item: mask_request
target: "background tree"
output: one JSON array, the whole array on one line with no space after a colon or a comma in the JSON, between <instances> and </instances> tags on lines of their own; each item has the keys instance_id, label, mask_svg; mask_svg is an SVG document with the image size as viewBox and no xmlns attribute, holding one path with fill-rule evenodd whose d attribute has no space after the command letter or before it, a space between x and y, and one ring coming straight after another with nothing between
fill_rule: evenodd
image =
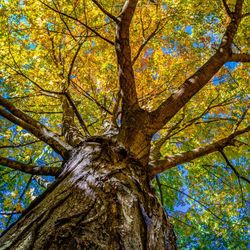
<instances>
[{"instance_id":1,"label":"background tree","mask_svg":"<svg viewBox=\"0 0 250 250\"><path fill-rule=\"evenodd\" d=\"M249 224L247 209L249 202L249 181L247 174L249 164L246 135L249 130L249 98L247 86L249 79L249 19L249 5L242 0L231 1L138 1L134 0L120 1L73 0L69 1L14 1L0 1L1 85L0 107L1 139L0 153L1 175L1 228L5 229L22 214L21 218L4 233L0 241L4 249L76 249L80 246L89 249L176 249L175 238L170 221L174 224L178 242L180 248L227 249L248 249L246 231ZM154 196L157 196L170 218L166 216ZM33 199L29 208L24 210Z\"/></svg>"}]
</instances>

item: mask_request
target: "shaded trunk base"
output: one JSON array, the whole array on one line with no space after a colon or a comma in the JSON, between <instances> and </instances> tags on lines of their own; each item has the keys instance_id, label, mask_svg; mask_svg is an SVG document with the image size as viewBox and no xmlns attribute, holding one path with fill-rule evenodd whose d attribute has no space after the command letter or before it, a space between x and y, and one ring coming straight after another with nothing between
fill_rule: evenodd
<instances>
[{"instance_id":1,"label":"shaded trunk base","mask_svg":"<svg viewBox=\"0 0 250 250\"><path fill-rule=\"evenodd\" d=\"M175 236L171 225L159 203L151 193L146 177L140 164L131 158L124 149L112 143L107 142L86 142L80 147L74 149L68 161L65 165L63 172L54 186L36 206L31 206L26 214L4 234L0 241L0 249L71 249L137 249L176 249Z\"/></svg>"}]
</instances>

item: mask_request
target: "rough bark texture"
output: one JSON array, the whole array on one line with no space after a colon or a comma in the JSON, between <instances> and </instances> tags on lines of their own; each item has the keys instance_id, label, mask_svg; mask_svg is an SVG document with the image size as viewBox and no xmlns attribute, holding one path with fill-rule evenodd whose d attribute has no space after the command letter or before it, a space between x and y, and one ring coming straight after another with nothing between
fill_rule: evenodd
<instances>
[{"instance_id":1,"label":"rough bark texture","mask_svg":"<svg viewBox=\"0 0 250 250\"><path fill-rule=\"evenodd\" d=\"M64 169L55 184L49 188L40 201L34 201L22 218L7 231L0 240L1 249L110 249L176 249L174 232L167 216L154 196L148 182L144 167L130 156L126 150L110 139L96 138L91 138L72 151L68 161L64 164Z\"/></svg>"}]
</instances>

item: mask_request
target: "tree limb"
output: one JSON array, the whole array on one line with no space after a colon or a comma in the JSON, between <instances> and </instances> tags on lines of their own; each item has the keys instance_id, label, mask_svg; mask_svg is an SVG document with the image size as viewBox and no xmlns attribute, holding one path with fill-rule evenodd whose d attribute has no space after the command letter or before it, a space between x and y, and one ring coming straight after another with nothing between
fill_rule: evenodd
<instances>
[{"instance_id":1,"label":"tree limb","mask_svg":"<svg viewBox=\"0 0 250 250\"><path fill-rule=\"evenodd\" d=\"M241 54L232 54L228 59L228 61L239 62L250 62L250 54L243 53Z\"/></svg>"},{"instance_id":2,"label":"tree limb","mask_svg":"<svg viewBox=\"0 0 250 250\"><path fill-rule=\"evenodd\" d=\"M106 15L111 19L117 23L118 21L119 23L118 19L106 10L104 8L97 0L92 0L93 3Z\"/></svg>"},{"instance_id":3,"label":"tree limb","mask_svg":"<svg viewBox=\"0 0 250 250\"><path fill-rule=\"evenodd\" d=\"M139 108L138 100L136 91L134 73L132 65L131 52L129 37L129 29L136 7L138 0L127 0L124 5L121 13L118 18L119 22L116 27L116 38L115 45L117 57L119 74L119 82L121 91L122 101L122 113L125 114L125 113Z\"/></svg>"},{"instance_id":4,"label":"tree limb","mask_svg":"<svg viewBox=\"0 0 250 250\"><path fill-rule=\"evenodd\" d=\"M0 146L0 149L12 148L16 148L28 146L35 143L40 142L40 140L36 140L34 141L33 141L21 144L13 145L8 145Z\"/></svg>"},{"instance_id":5,"label":"tree limb","mask_svg":"<svg viewBox=\"0 0 250 250\"><path fill-rule=\"evenodd\" d=\"M76 116L79 121L80 124L86 135L86 136L90 136L90 134L86 125L85 126L85 122L83 121L82 117L77 108L72 100L70 95L68 95L70 94L66 92L65 95L68 101L74 112Z\"/></svg>"},{"instance_id":6,"label":"tree limb","mask_svg":"<svg viewBox=\"0 0 250 250\"><path fill-rule=\"evenodd\" d=\"M157 185L159 189L160 199L162 206L164 206L164 201L162 189L162 186L159 175L156 175L156 179Z\"/></svg>"},{"instance_id":7,"label":"tree limb","mask_svg":"<svg viewBox=\"0 0 250 250\"><path fill-rule=\"evenodd\" d=\"M205 146L200 147L190 151L185 152L171 156L169 156L161 160L151 162L152 166L150 170L149 169L149 174L150 178L152 178L156 175L168 169L175 167L176 165L191 161L198 158L209 154L218 151L227 146L233 145L236 143L235 142L234 138L242 134L250 131L250 126L249 126L244 129L240 130L239 130L235 132L229 136L225 138Z\"/></svg>"},{"instance_id":8,"label":"tree limb","mask_svg":"<svg viewBox=\"0 0 250 250\"><path fill-rule=\"evenodd\" d=\"M250 180L243 176L239 174L239 173L236 169L230 162L223 150L220 150L220 152L227 164L233 171L234 173L237 177L239 179L241 179L245 181L249 184L250 184ZM240 184L240 180L239 181L239 186Z\"/></svg>"},{"instance_id":9,"label":"tree limb","mask_svg":"<svg viewBox=\"0 0 250 250\"><path fill-rule=\"evenodd\" d=\"M49 130L43 125L37 121L27 115L20 110L16 108L9 102L4 98L0 96L0 106L1 106L5 107L3 108L0 107L0 115L12 122L20 126L28 131L38 138L46 143L54 149L54 150L65 158L67 155L68 151L72 149L72 147L60 139L58 135L53 132ZM6 108L9 112L5 111Z\"/></svg>"},{"instance_id":10,"label":"tree limb","mask_svg":"<svg viewBox=\"0 0 250 250\"><path fill-rule=\"evenodd\" d=\"M156 35L158 31L160 26L160 22L159 21L156 27L152 33L148 36L146 40L143 41L143 42L136 53L136 54L133 59L132 62L132 64L133 66L140 55L142 51L149 41Z\"/></svg>"},{"instance_id":11,"label":"tree limb","mask_svg":"<svg viewBox=\"0 0 250 250\"><path fill-rule=\"evenodd\" d=\"M28 174L37 175L55 176L59 176L57 175L60 174L61 170L60 168L44 167L35 166L27 164L22 163L18 161L7 159L9 158L1 157L0 155L0 165L2 165L18 171L20 171Z\"/></svg>"},{"instance_id":12,"label":"tree limb","mask_svg":"<svg viewBox=\"0 0 250 250\"><path fill-rule=\"evenodd\" d=\"M250 16L250 13L246 13L242 15L241 18L246 18L244 17Z\"/></svg>"},{"instance_id":13,"label":"tree limb","mask_svg":"<svg viewBox=\"0 0 250 250\"><path fill-rule=\"evenodd\" d=\"M30 185L32 181L32 177L31 175L23 190L18 199L17 204L20 204L24 196ZM7 229L11 221L16 209L15 208L11 211L13 212L11 213L6 224L6 229Z\"/></svg>"},{"instance_id":14,"label":"tree limb","mask_svg":"<svg viewBox=\"0 0 250 250\"><path fill-rule=\"evenodd\" d=\"M62 96L62 108L63 112L62 123L62 134L64 137L66 142L70 144L72 146L76 146L80 143L84 141L84 137L80 131L77 127L74 120L76 112L80 116L77 109L76 110L76 111L72 108L74 107L76 108L75 105L72 107L72 103L71 105L66 97L67 96ZM72 102L74 104L69 95L68 96ZM84 125L85 127L85 123L83 123Z\"/></svg>"},{"instance_id":15,"label":"tree limb","mask_svg":"<svg viewBox=\"0 0 250 250\"><path fill-rule=\"evenodd\" d=\"M196 93L200 91L228 60L231 54L231 46L234 38L237 32L238 27L241 20L242 1L237 1L233 18L231 20L225 32L221 42L219 48L213 56L197 71L183 83L180 87L155 110L150 113L152 128L153 132L155 132L162 128L170 119L174 117L179 110L193 97Z\"/></svg>"},{"instance_id":16,"label":"tree limb","mask_svg":"<svg viewBox=\"0 0 250 250\"><path fill-rule=\"evenodd\" d=\"M57 13L73 20L77 22L92 32L98 37L112 45L114 45L114 42L113 42L108 39L104 37L94 29L89 26L78 19L72 16L62 12L52 7L44 2L40 0L38 1L40 2L48 8L53 11Z\"/></svg>"},{"instance_id":17,"label":"tree limb","mask_svg":"<svg viewBox=\"0 0 250 250\"><path fill-rule=\"evenodd\" d=\"M232 13L226 1L227 0L222 0L223 4L224 7L229 17L232 17Z\"/></svg>"},{"instance_id":18,"label":"tree limb","mask_svg":"<svg viewBox=\"0 0 250 250\"><path fill-rule=\"evenodd\" d=\"M162 186L168 188L169 190L169 188L186 196L194 201L204 208L204 209L210 213L216 218L221 221L227 222L224 220L226 219L221 218L208 207L209 206L202 203L197 199L186 193L178 189L173 187L174 186L170 186L166 184L162 184Z\"/></svg>"},{"instance_id":19,"label":"tree limb","mask_svg":"<svg viewBox=\"0 0 250 250\"><path fill-rule=\"evenodd\" d=\"M113 113L105 107L97 100L86 91L78 84L71 79L72 84L75 89L81 94L89 100L95 103L100 109L100 110L104 111L110 115L113 115Z\"/></svg>"}]
</instances>

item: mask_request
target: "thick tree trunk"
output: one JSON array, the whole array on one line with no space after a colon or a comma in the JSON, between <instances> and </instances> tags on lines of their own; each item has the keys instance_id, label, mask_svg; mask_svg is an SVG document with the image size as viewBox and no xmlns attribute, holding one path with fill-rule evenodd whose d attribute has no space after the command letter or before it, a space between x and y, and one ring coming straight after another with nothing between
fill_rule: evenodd
<instances>
[{"instance_id":1,"label":"thick tree trunk","mask_svg":"<svg viewBox=\"0 0 250 250\"><path fill-rule=\"evenodd\" d=\"M94 138L71 151L70 159L65 163L63 171L56 183L51 186L40 201L34 201L22 218L5 233L0 240L0 249L110 249L176 249L174 232L168 218L151 191L144 168L137 161L130 157L126 150L110 140Z\"/></svg>"}]
</instances>

